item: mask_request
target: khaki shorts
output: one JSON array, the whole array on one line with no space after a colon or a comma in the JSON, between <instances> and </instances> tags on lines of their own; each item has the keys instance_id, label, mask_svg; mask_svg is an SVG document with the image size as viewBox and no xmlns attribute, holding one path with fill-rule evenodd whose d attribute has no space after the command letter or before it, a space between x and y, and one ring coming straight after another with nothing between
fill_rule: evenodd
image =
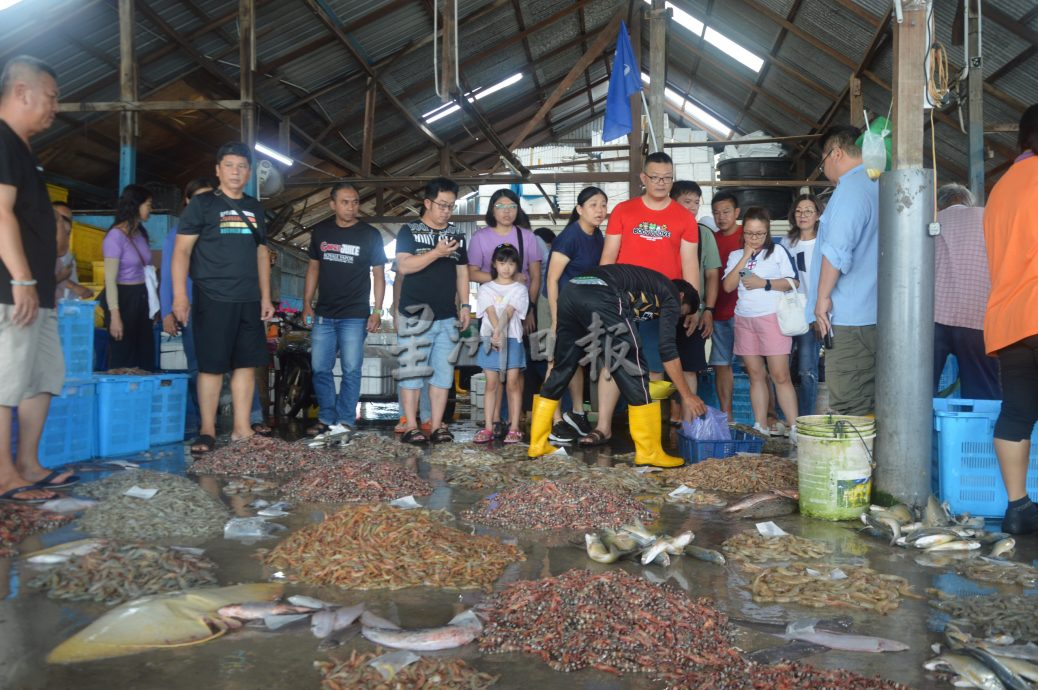
<instances>
[{"instance_id":1,"label":"khaki shorts","mask_svg":"<svg viewBox=\"0 0 1038 690\"><path fill-rule=\"evenodd\" d=\"M32 324L26 327L12 324L13 305L0 304L0 373L0 406L17 407L22 401L44 393L60 396L64 382L65 366L58 334L56 309L40 309Z\"/></svg>"},{"instance_id":2,"label":"khaki shorts","mask_svg":"<svg viewBox=\"0 0 1038 690\"><path fill-rule=\"evenodd\" d=\"M875 357L877 345L876 325L860 326L833 326L834 349L825 351L825 371L829 397L829 409L843 415L867 415L875 412Z\"/></svg>"}]
</instances>

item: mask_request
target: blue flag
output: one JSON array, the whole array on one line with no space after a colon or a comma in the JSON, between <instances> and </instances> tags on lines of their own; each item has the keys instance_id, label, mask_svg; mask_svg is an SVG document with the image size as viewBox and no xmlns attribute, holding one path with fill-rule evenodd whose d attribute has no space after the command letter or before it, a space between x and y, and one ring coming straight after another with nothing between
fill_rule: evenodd
<instances>
[{"instance_id":1,"label":"blue flag","mask_svg":"<svg viewBox=\"0 0 1038 690\"><path fill-rule=\"evenodd\" d=\"M608 142L628 134L632 129L632 115L629 96L642 91L641 74L628 37L628 31L625 23L621 22L617 39L612 71L608 88L604 121L603 142Z\"/></svg>"}]
</instances>

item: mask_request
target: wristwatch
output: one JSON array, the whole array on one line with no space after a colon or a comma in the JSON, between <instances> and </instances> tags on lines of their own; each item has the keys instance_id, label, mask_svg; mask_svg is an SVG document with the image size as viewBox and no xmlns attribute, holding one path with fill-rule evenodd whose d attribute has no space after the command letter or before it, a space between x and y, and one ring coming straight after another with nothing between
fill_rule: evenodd
<instances>
[{"instance_id":1,"label":"wristwatch","mask_svg":"<svg viewBox=\"0 0 1038 690\"><path fill-rule=\"evenodd\" d=\"M767 280L765 281L765 285L764 287L765 291L771 291L772 289L772 285L771 280Z\"/></svg>"},{"instance_id":2,"label":"wristwatch","mask_svg":"<svg viewBox=\"0 0 1038 690\"><path fill-rule=\"evenodd\" d=\"M469 309L471 312L471 305L469 304L464 304L464 303L459 305L459 310L462 309Z\"/></svg>"},{"instance_id":3,"label":"wristwatch","mask_svg":"<svg viewBox=\"0 0 1038 690\"><path fill-rule=\"evenodd\" d=\"M712 313L715 312L715 307L713 306L706 306L705 308L704 306L704 311L708 311Z\"/></svg>"}]
</instances>

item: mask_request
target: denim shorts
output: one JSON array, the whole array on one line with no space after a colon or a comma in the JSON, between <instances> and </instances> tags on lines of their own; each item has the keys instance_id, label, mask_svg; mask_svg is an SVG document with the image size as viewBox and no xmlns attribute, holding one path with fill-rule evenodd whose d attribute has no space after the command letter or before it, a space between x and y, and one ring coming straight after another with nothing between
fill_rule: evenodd
<instances>
[{"instance_id":1,"label":"denim shorts","mask_svg":"<svg viewBox=\"0 0 1038 690\"><path fill-rule=\"evenodd\" d=\"M709 362L710 366L731 366L733 362L734 336L734 316L733 319L722 321L713 321L712 346Z\"/></svg>"},{"instance_id":2,"label":"denim shorts","mask_svg":"<svg viewBox=\"0 0 1038 690\"><path fill-rule=\"evenodd\" d=\"M452 355L455 349L458 336L454 318L435 320L425 329L414 334L397 336L397 347L394 352L398 358L398 368L393 371L393 375L399 382L401 388L412 390L419 390L426 384L443 389L450 389L454 382L454 367Z\"/></svg>"},{"instance_id":3,"label":"denim shorts","mask_svg":"<svg viewBox=\"0 0 1038 690\"><path fill-rule=\"evenodd\" d=\"M477 365L485 370L500 371L500 350L493 349L490 344L490 336L485 336L481 338L479 353L477 353ZM507 370L516 369L522 370L526 368L526 360L522 340L508 338Z\"/></svg>"}]
</instances>

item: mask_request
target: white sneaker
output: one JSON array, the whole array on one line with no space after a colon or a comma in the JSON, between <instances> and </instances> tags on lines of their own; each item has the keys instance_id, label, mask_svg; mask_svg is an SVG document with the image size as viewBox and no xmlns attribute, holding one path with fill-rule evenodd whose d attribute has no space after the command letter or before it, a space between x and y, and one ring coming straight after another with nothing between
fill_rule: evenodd
<instances>
[{"instance_id":1,"label":"white sneaker","mask_svg":"<svg viewBox=\"0 0 1038 690\"><path fill-rule=\"evenodd\" d=\"M350 433L350 428L345 425L336 423L330 426L328 430L314 437L314 441L325 441L335 437Z\"/></svg>"},{"instance_id":2,"label":"white sneaker","mask_svg":"<svg viewBox=\"0 0 1038 690\"><path fill-rule=\"evenodd\" d=\"M753 429L763 435L769 437L772 435L770 430L765 428L760 423L754 423Z\"/></svg>"}]
</instances>

